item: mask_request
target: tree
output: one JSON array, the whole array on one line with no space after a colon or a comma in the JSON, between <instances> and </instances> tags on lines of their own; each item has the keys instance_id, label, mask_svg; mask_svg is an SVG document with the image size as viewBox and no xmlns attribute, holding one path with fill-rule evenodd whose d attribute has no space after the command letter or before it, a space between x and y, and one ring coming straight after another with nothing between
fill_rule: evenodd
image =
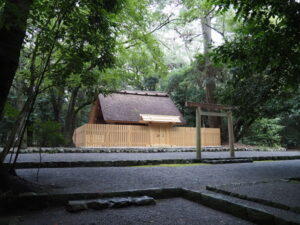
<instances>
[{"instance_id":1,"label":"tree","mask_svg":"<svg viewBox=\"0 0 300 225\"><path fill-rule=\"evenodd\" d=\"M191 108L187 108L185 105L185 101L192 101L197 102L202 101L205 97L205 92L198 83L203 83L199 75L198 67L195 62L193 65L173 71L172 73L169 73L167 77L163 80L161 82L162 89L168 93L176 105L183 115L186 121L188 126L195 126L195 110Z\"/></svg>"},{"instance_id":2,"label":"tree","mask_svg":"<svg viewBox=\"0 0 300 225\"><path fill-rule=\"evenodd\" d=\"M234 114L236 118L235 129L235 136L238 141L246 132L248 128L258 119L265 118L274 118L284 112L289 112L291 105L287 102L295 93L299 86L300 77L299 76L299 64L300 56L299 43L300 25L295 21L299 21L300 4L295 1L283 1L279 2L274 0L260 1L243 1L219 0L210 2L218 8L220 13L224 13L233 8L236 12L236 22L242 24L237 30L234 37L228 40L222 45L215 49L215 58L218 62L222 62L226 67L230 69L232 76L224 89L222 100L225 103L239 107L234 110Z\"/></svg>"},{"instance_id":3,"label":"tree","mask_svg":"<svg viewBox=\"0 0 300 225\"><path fill-rule=\"evenodd\" d=\"M281 120L280 121L280 125L284 126L280 134L281 136L281 144L286 147L289 148L299 148L300 146L300 87L293 95L293 97L288 99L287 101L289 105L289 111L283 112L280 116Z\"/></svg>"},{"instance_id":4,"label":"tree","mask_svg":"<svg viewBox=\"0 0 300 225\"><path fill-rule=\"evenodd\" d=\"M202 41L203 43L202 51L204 64L198 64L205 69L203 71L199 76L204 76L204 85L206 93L205 102L212 104L216 104L217 102L216 87L217 89L217 71L214 67L210 57L214 44L212 38L212 31L219 34L225 39L225 27L224 23L225 17L222 17L223 26L220 31L215 24L213 25L212 21L217 19L219 15L216 12L215 8L209 1L203 0L187 0L183 1L185 8L183 11L182 16L184 23L190 23L195 21L200 20ZM208 123L209 127L221 127L221 121L219 117L208 117Z\"/></svg>"},{"instance_id":5,"label":"tree","mask_svg":"<svg viewBox=\"0 0 300 225\"><path fill-rule=\"evenodd\" d=\"M247 131L242 139L242 142L246 144L261 146L271 147L275 147L280 146L281 142L281 138L280 133L283 127L279 124L280 122L280 118L272 119L268 119L264 118L262 119L256 120L250 127Z\"/></svg>"},{"instance_id":6,"label":"tree","mask_svg":"<svg viewBox=\"0 0 300 225\"><path fill-rule=\"evenodd\" d=\"M111 22L110 18L120 5L118 1L86 1L79 4L75 1L54 2L45 0L41 2L39 1L34 2L30 16L31 23L27 31L28 45L28 50L30 58L28 63L29 77L28 97L5 148L1 154L0 159L2 163L6 155L12 146L20 147L26 126L33 109L34 104L41 87L47 88L47 85L55 85L59 82L63 83L70 74L76 74L80 73L84 75L92 69L97 67L101 70L112 65L114 40L111 34ZM43 81L52 81L49 83ZM15 160L17 159L17 154Z\"/></svg>"},{"instance_id":7,"label":"tree","mask_svg":"<svg viewBox=\"0 0 300 225\"><path fill-rule=\"evenodd\" d=\"M126 88L130 86L136 88L142 88L147 78L153 74L158 78L166 72L159 46L151 33L158 27L152 25L155 16L148 9L149 1L142 1L131 0L126 2L117 14L110 14L109 19L109 35L99 35L87 30L93 25L85 26L86 20L75 20L81 17L80 12L72 12L71 1L62 3L58 7L53 1L49 4L33 4L33 14L29 17L31 22L27 30L27 37L25 47L22 52L20 64L14 84L13 89L21 97L19 102L23 103L32 93L39 75L44 74L43 81L40 86L35 106L27 123L29 126L36 120L54 120L61 123L68 145L72 144L72 136L74 128L82 123L77 123L78 115L82 109L94 101L99 93L107 94L119 88ZM67 10L63 18L64 22L58 27L53 26L60 23L54 21L59 19L55 7ZM30 129L25 129L28 133L28 141L34 139L33 134ZM113 67L109 66L110 58L116 59ZM48 55L49 61L48 66L44 62ZM53 40L54 44L52 51L49 45ZM45 105L47 101L51 103L52 108ZM57 33L58 40L55 40L53 33ZM89 36L81 35L89 32ZM20 106L17 110L21 111L22 103ZM88 42L93 39L95 44ZM75 27L85 27L80 30ZM49 23L50 17L53 22ZM84 46L80 43L85 41ZM111 56L114 50L114 57ZM97 28L92 30L97 32ZM23 88L14 88L18 86Z\"/></svg>"},{"instance_id":8,"label":"tree","mask_svg":"<svg viewBox=\"0 0 300 225\"><path fill-rule=\"evenodd\" d=\"M5 104L6 100L18 66L19 60L20 52L25 35L27 23L27 20L32 2L31 0L8 0L0 2L0 7L1 11L0 16L0 75L0 121L2 118L3 111Z\"/></svg>"},{"instance_id":9,"label":"tree","mask_svg":"<svg viewBox=\"0 0 300 225\"><path fill-rule=\"evenodd\" d=\"M145 0L130 0L115 18L115 23L119 25L115 30L115 36L117 37L116 48L116 63L114 68L107 70L107 73L113 74L117 77L122 77L122 81L120 83L120 88L125 88L144 89L145 81L150 77L155 77L159 78L164 76L167 72L167 68L164 61L164 56L157 39L154 35L157 31L161 29L169 22L168 19L161 15L161 12L154 11L151 9L155 3L153 1Z\"/></svg>"},{"instance_id":10,"label":"tree","mask_svg":"<svg viewBox=\"0 0 300 225\"><path fill-rule=\"evenodd\" d=\"M258 76L262 77L269 76L273 78L269 80L275 85L272 90L280 92L291 88L297 91L300 80L299 74L300 70L299 62L300 58L299 37L300 39L300 26L298 22L300 18L300 2L287 0L279 3L275 0L259 1L243 1L220 0L211 2L223 12L228 10L232 7L237 11L236 18L242 25L232 41L228 41L223 45L216 49L216 56L231 68L239 68L239 73L235 75L237 79L242 79L253 76Z\"/></svg>"}]
</instances>

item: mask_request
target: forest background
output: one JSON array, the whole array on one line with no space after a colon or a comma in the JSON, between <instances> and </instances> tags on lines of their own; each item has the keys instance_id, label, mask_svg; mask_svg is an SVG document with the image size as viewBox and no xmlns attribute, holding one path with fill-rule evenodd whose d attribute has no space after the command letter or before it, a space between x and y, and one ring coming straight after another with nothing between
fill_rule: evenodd
<instances>
[{"instance_id":1,"label":"forest background","mask_svg":"<svg viewBox=\"0 0 300 225\"><path fill-rule=\"evenodd\" d=\"M235 140L242 143L262 146L300 148L300 91L299 87L300 61L300 13L300 3L291 0L281 1L270 0L258 1L247 1L219 0L215 1L197 0L138 0L110 1L69 0L63 1L36 0L31 3L23 45L19 61L19 65L6 102L0 126L0 145L11 146L14 139L19 146L72 146L72 135L75 128L87 122L88 113L99 92L106 95L116 91L128 89L134 90L163 91L168 93L185 117L188 126L195 126L195 111L185 107L185 101L191 101L213 103L235 106L233 111ZM203 127L222 127L222 139L226 140L226 122L215 118L204 118ZM9 1L0 1L0 16L10 7Z\"/></svg>"}]
</instances>

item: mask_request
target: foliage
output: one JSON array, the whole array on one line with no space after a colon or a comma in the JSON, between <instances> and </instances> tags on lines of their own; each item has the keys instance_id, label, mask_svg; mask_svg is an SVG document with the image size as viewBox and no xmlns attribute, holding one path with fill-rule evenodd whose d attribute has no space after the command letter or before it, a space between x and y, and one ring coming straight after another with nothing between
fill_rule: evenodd
<instances>
[{"instance_id":1,"label":"foliage","mask_svg":"<svg viewBox=\"0 0 300 225\"><path fill-rule=\"evenodd\" d=\"M300 117L299 112L296 114L292 114L284 116L281 121L281 125L283 126L282 132L281 130L280 134L282 138L282 143L285 147L290 148L299 148L300 146Z\"/></svg>"},{"instance_id":2,"label":"foliage","mask_svg":"<svg viewBox=\"0 0 300 225\"><path fill-rule=\"evenodd\" d=\"M159 48L159 46L154 43L151 44L149 43L140 42L137 44L129 48L121 49L123 48L118 48L116 55L117 58L115 67L107 70L106 73L112 74L117 77L120 77L119 81L120 87L126 89L131 88L144 89L144 81L151 77L156 77L158 78L166 76L167 70L163 60L163 55Z\"/></svg>"},{"instance_id":3,"label":"foliage","mask_svg":"<svg viewBox=\"0 0 300 225\"><path fill-rule=\"evenodd\" d=\"M245 134L252 123L263 118L274 118L278 117L283 113L288 113L291 109L292 105L289 100L293 97L299 86L300 77L299 76L300 69L299 62L300 58L299 37L300 32L299 19L300 4L295 1L279 1L274 0L258 1L245 1L219 0L210 2L219 9L219 13L225 13L232 10L236 12L235 20L242 25L236 29L234 37L227 41L221 46L215 49L215 60L224 63L229 69L231 73L230 79L225 83L220 91L220 95L223 103L229 104L238 107L233 111L236 119L235 128L235 134L238 140Z\"/></svg>"},{"instance_id":4,"label":"foliage","mask_svg":"<svg viewBox=\"0 0 300 225\"><path fill-rule=\"evenodd\" d=\"M157 77L153 76L149 77L144 78L143 84L143 88L142 90L144 89L150 91L155 91L158 83L159 81L159 79Z\"/></svg>"},{"instance_id":5,"label":"foliage","mask_svg":"<svg viewBox=\"0 0 300 225\"><path fill-rule=\"evenodd\" d=\"M279 118L273 119L267 119L263 118L254 122L250 127L250 128L246 133L242 139L241 138L242 143L246 144L262 146L271 147L275 147L279 146L281 142L281 138L280 133L283 128L284 127L280 125L280 120Z\"/></svg>"},{"instance_id":6,"label":"foliage","mask_svg":"<svg viewBox=\"0 0 300 225\"><path fill-rule=\"evenodd\" d=\"M136 0L56 1L43 0L34 1L28 23L26 39L21 54L20 65L5 110L5 115L1 123L1 143L6 139L17 116L22 108L22 104L36 89L38 82L42 80L34 109L28 124L35 129L34 136L38 135L39 143L42 143L46 129L59 136L67 130L72 134L72 128L86 122L90 103L101 93L108 94L113 91L121 89L161 90L167 91L185 117L190 127L195 125L195 109L185 107L185 101L205 101L205 62L211 55L200 54L203 37L201 33L201 18L210 15L214 41L210 45L218 45L214 40L216 33L226 41L223 45L216 48L213 56L215 61L210 68L216 82L216 99L218 103L234 106L235 136L238 141L241 137L244 142L262 145L279 145L278 134L282 144L289 147L299 146L299 105L300 99L295 96L299 95L300 50L299 41L300 34L299 15L299 2L286 0L279 2L275 0L258 1L210 0L186 0L179 2L175 0L162 1L156 0ZM178 12L170 12L170 5L178 7ZM177 54L170 50L170 46L175 46ZM176 47L180 38L182 47ZM3 4L0 0L0 14ZM189 66L185 61L193 61ZM50 141L47 145L56 145ZM166 37L164 43L162 35Z\"/></svg>"},{"instance_id":7,"label":"foliage","mask_svg":"<svg viewBox=\"0 0 300 225\"><path fill-rule=\"evenodd\" d=\"M195 57L194 63L189 66L179 69L172 71L165 79L161 81L161 88L168 93L169 93L172 99L178 107L182 113L187 122L187 125L191 126L195 126L195 111L193 108L189 108L185 106L185 102L189 101L192 102L205 102L205 90L204 88L206 80L205 77L205 62L203 54L200 54ZM222 82L223 82L227 75L226 70L217 64L212 64L211 68L214 72L216 80L217 86L220 86ZM208 125L206 119L204 121L204 126Z\"/></svg>"},{"instance_id":8,"label":"foliage","mask_svg":"<svg viewBox=\"0 0 300 225\"><path fill-rule=\"evenodd\" d=\"M38 120L33 124L31 128L35 134L35 138L38 145L40 146L44 146L55 147L63 145L65 142L64 138L61 132L62 126L61 128L61 124L58 123L53 121L45 120L44 121Z\"/></svg>"},{"instance_id":9,"label":"foliage","mask_svg":"<svg viewBox=\"0 0 300 225\"><path fill-rule=\"evenodd\" d=\"M113 31L116 38L116 62L114 67L105 72L112 74L116 77L119 77L119 88L129 89L130 88L144 89L144 82L150 77L155 77L159 78L165 76L167 69L164 61L163 54L160 48L158 41L153 34L157 29L160 29L160 24L159 20L162 19L162 14L159 12L151 10L152 5L152 1L146 0L129 0L127 3L117 15L114 20L117 25L116 29Z\"/></svg>"},{"instance_id":10,"label":"foliage","mask_svg":"<svg viewBox=\"0 0 300 225\"><path fill-rule=\"evenodd\" d=\"M235 74L235 79L245 79L249 77L256 76L266 79L273 86L268 92L275 91L281 92L289 89L297 89L300 81L300 67L299 63L300 57L300 48L299 44L300 32L300 27L299 23L300 17L300 3L296 1L291 1L287 0L278 2L277 0L255 1L218 0L211 2L223 12L228 11L232 6L236 13L236 19L243 24L236 32L235 38L216 49L216 55L218 59L224 62L232 68L238 68L239 72Z\"/></svg>"},{"instance_id":11,"label":"foliage","mask_svg":"<svg viewBox=\"0 0 300 225\"><path fill-rule=\"evenodd\" d=\"M291 110L288 112L282 114L281 117L281 125L284 127L280 133L282 138L282 143L285 147L292 148L299 148L300 146L300 87L297 92L293 93L293 97L288 100L288 101L291 106Z\"/></svg>"},{"instance_id":12,"label":"foliage","mask_svg":"<svg viewBox=\"0 0 300 225\"><path fill-rule=\"evenodd\" d=\"M239 80L233 78L228 80L221 85L218 91L219 98L221 103L234 106L233 114L235 118L234 131L236 140L240 139L255 120L265 118L275 118L279 116L282 112L288 112L291 107L293 103L288 100L293 93L292 91L287 92L277 92L273 90L274 84L270 82L270 78L268 76L264 77L257 76L253 76L246 79ZM240 71L231 70L232 76L235 76L235 73Z\"/></svg>"},{"instance_id":13,"label":"foliage","mask_svg":"<svg viewBox=\"0 0 300 225\"><path fill-rule=\"evenodd\" d=\"M11 128L13 125L19 113L19 112L14 106L9 103L6 103L4 110L4 115L0 124L0 145L5 142L8 135L10 134Z\"/></svg>"},{"instance_id":14,"label":"foliage","mask_svg":"<svg viewBox=\"0 0 300 225\"><path fill-rule=\"evenodd\" d=\"M195 68L191 67L187 67L174 71L168 75L161 85L164 90L171 95L170 96L177 106L182 113L187 122L187 125L191 126L195 126L195 109L185 107L185 102L190 101L201 102L205 95L204 89L199 84L199 76Z\"/></svg>"},{"instance_id":15,"label":"foliage","mask_svg":"<svg viewBox=\"0 0 300 225\"><path fill-rule=\"evenodd\" d=\"M112 66L113 60L114 41L111 28L113 25L110 18L114 15L109 12L114 9L115 0L111 5L105 1L98 0L96 1L83 1L77 4L76 1L63 1L58 4L54 1L36 1L31 12L31 22L27 31L28 53L29 58L28 67L30 74L40 72L44 70L48 71L48 84L57 86L68 84L75 87L78 82L84 85L88 85L96 81L90 71L96 67L102 72L106 67ZM48 58L49 64L46 69L45 64Z\"/></svg>"},{"instance_id":16,"label":"foliage","mask_svg":"<svg viewBox=\"0 0 300 225\"><path fill-rule=\"evenodd\" d=\"M166 68L163 62L163 56L156 41L153 37L151 30L155 15L148 9L149 1L128 0L124 1L108 1L104 0L88 1L74 1L70 0L61 2L44 0L34 2L30 15L25 43L21 56L20 66L9 98L13 99L13 92L17 92L19 102L23 103L32 92L39 89L35 107L28 124L32 124L35 120L50 121L54 120L62 124L63 129L59 132L68 133L68 138L76 125L80 125L86 121L88 105L96 99L99 93L107 94L120 88L126 88L130 85L147 89L156 89L157 78L165 74ZM5 118L4 124L11 128L11 123ZM20 103L17 108L21 110ZM0 131L4 133L5 129Z\"/></svg>"}]
</instances>

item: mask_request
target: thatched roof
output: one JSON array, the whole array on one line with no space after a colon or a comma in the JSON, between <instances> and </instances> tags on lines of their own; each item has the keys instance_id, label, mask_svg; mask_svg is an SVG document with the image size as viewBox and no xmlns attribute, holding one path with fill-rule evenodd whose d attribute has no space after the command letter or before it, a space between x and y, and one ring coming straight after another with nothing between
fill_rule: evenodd
<instances>
[{"instance_id":1,"label":"thatched roof","mask_svg":"<svg viewBox=\"0 0 300 225\"><path fill-rule=\"evenodd\" d=\"M141 114L163 115L168 116L179 116L181 122L175 122L175 124L184 124L185 120L183 119L182 115L168 95L168 94L161 92L139 91L122 91L106 96L100 94L99 96L100 108L103 119L106 123L131 123L135 124L140 123L144 123L141 120Z\"/></svg>"}]
</instances>

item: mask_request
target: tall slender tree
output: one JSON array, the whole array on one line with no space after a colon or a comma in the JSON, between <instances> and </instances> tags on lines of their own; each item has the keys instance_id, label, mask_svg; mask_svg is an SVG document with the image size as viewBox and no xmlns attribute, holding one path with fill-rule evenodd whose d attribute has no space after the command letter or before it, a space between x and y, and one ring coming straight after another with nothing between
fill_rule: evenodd
<instances>
[{"instance_id":1,"label":"tall slender tree","mask_svg":"<svg viewBox=\"0 0 300 225\"><path fill-rule=\"evenodd\" d=\"M0 121L2 118L5 103L11 86L19 63L20 52L25 35L27 24L27 20L32 2L32 0L8 0L0 2L0 7L3 8L0 14L0 75Z\"/></svg>"}]
</instances>

